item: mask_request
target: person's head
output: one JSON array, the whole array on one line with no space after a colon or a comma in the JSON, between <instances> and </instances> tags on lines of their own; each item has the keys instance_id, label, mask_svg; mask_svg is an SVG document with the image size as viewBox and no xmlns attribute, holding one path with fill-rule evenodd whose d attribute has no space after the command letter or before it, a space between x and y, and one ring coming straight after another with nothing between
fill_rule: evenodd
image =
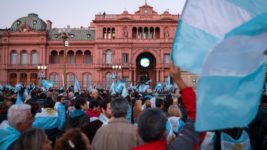
<instances>
[{"instance_id":1,"label":"person's head","mask_svg":"<svg viewBox=\"0 0 267 150\"><path fill-rule=\"evenodd\" d=\"M128 108L128 101L125 99L121 97L117 98L115 100L111 101L111 102L110 106L111 104L112 116L114 116L116 118L124 117L125 118L127 114Z\"/></svg>"},{"instance_id":2,"label":"person's head","mask_svg":"<svg viewBox=\"0 0 267 150\"><path fill-rule=\"evenodd\" d=\"M71 101L74 97L74 93L73 92L69 92L68 95L68 96Z\"/></svg>"},{"instance_id":3,"label":"person's head","mask_svg":"<svg viewBox=\"0 0 267 150\"><path fill-rule=\"evenodd\" d=\"M163 104L163 100L158 98L156 100L156 107L160 109L163 109L164 105Z\"/></svg>"},{"instance_id":4,"label":"person's head","mask_svg":"<svg viewBox=\"0 0 267 150\"><path fill-rule=\"evenodd\" d=\"M102 125L103 123L99 120L95 120L93 121L88 123L81 127L82 132L89 138L91 144L91 142L92 142L95 135L97 131Z\"/></svg>"},{"instance_id":5,"label":"person's head","mask_svg":"<svg viewBox=\"0 0 267 150\"><path fill-rule=\"evenodd\" d=\"M59 138L56 142L55 146L55 150L90 150L90 144L89 140L86 135L82 132L81 131L81 130L77 128L73 128L64 133L61 138Z\"/></svg>"},{"instance_id":6,"label":"person's head","mask_svg":"<svg viewBox=\"0 0 267 150\"><path fill-rule=\"evenodd\" d=\"M0 105L0 110L7 112L10 107L12 106L13 102L11 100L5 99Z\"/></svg>"},{"instance_id":7,"label":"person's head","mask_svg":"<svg viewBox=\"0 0 267 150\"><path fill-rule=\"evenodd\" d=\"M150 142L159 140L164 139L166 135L165 136L166 125L167 119L162 110L161 110L157 108L147 108L149 109L145 109L140 115L138 123L138 132L140 136L143 140L145 142Z\"/></svg>"},{"instance_id":8,"label":"person's head","mask_svg":"<svg viewBox=\"0 0 267 150\"><path fill-rule=\"evenodd\" d=\"M54 108L55 102L51 99L53 98L49 97L45 100L44 104L44 108Z\"/></svg>"},{"instance_id":9,"label":"person's head","mask_svg":"<svg viewBox=\"0 0 267 150\"><path fill-rule=\"evenodd\" d=\"M178 105L172 104L174 105L170 105L168 109L168 115L170 116L174 116L182 118L182 114L180 108L179 109Z\"/></svg>"},{"instance_id":10,"label":"person's head","mask_svg":"<svg viewBox=\"0 0 267 150\"><path fill-rule=\"evenodd\" d=\"M31 106L26 104L14 104L16 105L12 105L8 110L8 117L7 115L9 125L16 129L20 132L22 132L31 127L32 127L33 117L31 111Z\"/></svg>"},{"instance_id":11,"label":"person's head","mask_svg":"<svg viewBox=\"0 0 267 150\"><path fill-rule=\"evenodd\" d=\"M100 107L102 111L106 117L110 118L112 114L111 109L111 108L110 104L111 100L107 98L103 100L102 100L100 104Z\"/></svg>"},{"instance_id":12,"label":"person's head","mask_svg":"<svg viewBox=\"0 0 267 150\"><path fill-rule=\"evenodd\" d=\"M47 136L43 130L39 128L31 128L23 132L19 138L16 143L16 150L52 150L52 145L51 147L52 142L47 138Z\"/></svg>"},{"instance_id":13,"label":"person's head","mask_svg":"<svg viewBox=\"0 0 267 150\"><path fill-rule=\"evenodd\" d=\"M57 97L57 102L59 102L64 103L65 101L65 97L61 95Z\"/></svg>"},{"instance_id":14,"label":"person's head","mask_svg":"<svg viewBox=\"0 0 267 150\"><path fill-rule=\"evenodd\" d=\"M98 91L95 89L93 89L92 92L92 97L95 99L99 98L98 97Z\"/></svg>"},{"instance_id":15,"label":"person's head","mask_svg":"<svg viewBox=\"0 0 267 150\"><path fill-rule=\"evenodd\" d=\"M99 111L99 102L94 100L92 100L89 104L89 109L93 110L94 111Z\"/></svg>"},{"instance_id":16,"label":"person's head","mask_svg":"<svg viewBox=\"0 0 267 150\"><path fill-rule=\"evenodd\" d=\"M139 117L142 110L142 101L140 100L136 100L135 102L134 109L133 114L134 112L134 118L135 122L138 122Z\"/></svg>"},{"instance_id":17,"label":"person's head","mask_svg":"<svg viewBox=\"0 0 267 150\"><path fill-rule=\"evenodd\" d=\"M166 96L164 103L164 109L163 107L164 112L167 112L169 107L169 106L173 104L173 100L171 95L170 94Z\"/></svg>"},{"instance_id":18,"label":"person's head","mask_svg":"<svg viewBox=\"0 0 267 150\"><path fill-rule=\"evenodd\" d=\"M83 98L78 98L74 101L74 105L75 109L86 109L87 107L87 103L85 99Z\"/></svg>"}]
</instances>

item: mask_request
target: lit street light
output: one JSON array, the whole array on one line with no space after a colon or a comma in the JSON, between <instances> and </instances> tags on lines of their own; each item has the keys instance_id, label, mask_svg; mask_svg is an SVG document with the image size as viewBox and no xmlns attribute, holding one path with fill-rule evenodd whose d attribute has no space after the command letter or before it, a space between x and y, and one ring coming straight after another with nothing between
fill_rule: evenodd
<instances>
[{"instance_id":1,"label":"lit street light","mask_svg":"<svg viewBox=\"0 0 267 150\"><path fill-rule=\"evenodd\" d=\"M45 71L47 68L47 66L45 65L38 65L37 68L39 71L39 76L40 80L45 79Z\"/></svg>"}]
</instances>

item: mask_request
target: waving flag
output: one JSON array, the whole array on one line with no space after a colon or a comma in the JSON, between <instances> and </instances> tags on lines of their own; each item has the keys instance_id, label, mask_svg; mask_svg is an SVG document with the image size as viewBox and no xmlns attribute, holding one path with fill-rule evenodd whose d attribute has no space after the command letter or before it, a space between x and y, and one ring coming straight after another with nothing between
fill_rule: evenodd
<instances>
[{"instance_id":1,"label":"waving flag","mask_svg":"<svg viewBox=\"0 0 267 150\"><path fill-rule=\"evenodd\" d=\"M78 92L80 89L80 85L77 78L75 76L74 87L74 92Z\"/></svg>"},{"instance_id":2,"label":"waving flag","mask_svg":"<svg viewBox=\"0 0 267 150\"><path fill-rule=\"evenodd\" d=\"M23 86L19 83L17 83L15 87L16 99L16 104L23 104L21 93L22 87Z\"/></svg>"},{"instance_id":3,"label":"waving flag","mask_svg":"<svg viewBox=\"0 0 267 150\"><path fill-rule=\"evenodd\" d=\"M124 85L121 96L124 97L124 98L128 96L128 91Z\"/></svg>"},{"instance_id":4,"label":"waving flag","mask_svg":"<svg viewBox=\"0 0 267 150\"><path fill-rule=\"evenodd\" d=\"M54 83L55 82L46 80L41 80L41 84L44 88L45 86L45 89L49 90L51 86L52 87Z\"/></svg>"},{"instance_id":5,"label":"waving flag","mask_svg":"<svg viewBox=\"0 0 267 150\"><path fill-rule=\"evenodd\" d=\"M175 39L173 45L172 54L172 59L176 65L189 72L200 74L200 78L197 87L197 110L196 129L200 131L245 126L255 117L257 110L262 90L264 78L265 68L263 52L267 49L267 0L262 0L187 0L186 6L179 22Z\"/></svg>"}]
</instances>

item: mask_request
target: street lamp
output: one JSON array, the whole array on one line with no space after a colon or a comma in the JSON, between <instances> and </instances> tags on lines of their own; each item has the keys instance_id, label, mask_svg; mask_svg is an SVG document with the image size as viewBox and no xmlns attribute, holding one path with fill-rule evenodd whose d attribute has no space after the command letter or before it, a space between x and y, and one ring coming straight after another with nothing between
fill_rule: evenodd
<instances>
[{"instance_id":1,"label":"street lamp","mask_svg":"<svg viewBox=\"0 0 267 150\"><path fill-rule=\"evenodd\" d=\"M47 68L47 66L45 65L38 65L37 68L39 71L39 76L40 80L45 79L45 71Z\"/></svg>"},{"instance_id":2,"label":"street lamp","mask_svg":"<svg viewBox=\"0 0 267 150\"><path fill-rule=\"evenodd\" d=\"M115 70L115 78L116 80L118 76L119 78L118 72L117 74L117 70L121 70L122 68L122 66L120 65L112 65L112 69Z\"/></svg>"},{"instance_id":3,"label":"street lamp","mask_svg":"<svg viewBox=\"0 0 267 150\"><path fill-rule=\"evenodd\" d=\"M67 29L63 28L64 29L59 29L58 32L58 36L60 36L63 41L64 46L63 51L64 49L64 61L63 72L64 84L63 86L65 87L63 87L66 92L67 87L65 86L67 85L66 82L66 47L70 46L69 45L69 42L67 40L69 36L69 34L71 31L69 27Z\"/></svg>"}]
</instances>

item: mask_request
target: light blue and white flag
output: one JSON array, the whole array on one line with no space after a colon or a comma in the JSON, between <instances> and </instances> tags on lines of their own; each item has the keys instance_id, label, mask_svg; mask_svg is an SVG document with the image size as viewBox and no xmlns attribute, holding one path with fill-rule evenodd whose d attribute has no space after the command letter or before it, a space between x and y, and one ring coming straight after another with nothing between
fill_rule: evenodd
<instances>
[{"instance_id":1,"label":"light blue and white flag","mask_svg":"<svg viewBox=\"0 0 267 150\"><path fill-rule=\"evenodd\" d=\"M74 86L74 92L78 92L80 89L80 85L78 81L77 77L75 77Z\"/></svg>"},{"instance_id":2,"label":"light blue and white flag","mask_svg":"<svg viewBox=\"0 0 267 150\"><path fill-rule=\"evenodd\" d=\"M49 90L51 86L52 87L54 83L55 82L46 80L41 80L41 84L44 88L45 86L45 89Z\"/></svg>"},{"instance_id":3,"label":"light blue and white flag","mask_svg":"<svg viewBox=\"0 0 267 150\"><path fill-rule=\"evenodd\" d=\"M267 49L267 0L209 0L187 0L186 4L178 25L176 36L174 42L171 56L174 63L183 69L200 75L199 81L197 87L197 107L196 130L201 131L246 126L255 117L262 92L264 78L265 68L263 52Z\"/></svg>"},{"instance_id":4,"label":"light blue and white flag","mask_svg":"<svg viewBox=\"0 0 267 150\"><path fill-rule=\"evenodd\" d=\"M121 96L125 98L126 97L128 96L128 91L126 87L124 85Z\"/></svg>"},{"instance_id":5,"label":"light blue and white flag","mask_svg":"<svg viewBox=\"0 0 267 150\"><path fill-rule=\"evenodd\" d=\"M16 104L23 104L21 93L22 87L21 83L17 83L15 87L16 99Z\"/></svg>"},{"instance_id":6,"label":"light blue and white flag","mask_svg":"<svg viewBox=\"0 0 267 150\"><path fill-rule=\"evenodd\" d=\"M32 90L33 89L37 88L36 87L34 83L31 85Z\"/></svg>"}]
</instances>

